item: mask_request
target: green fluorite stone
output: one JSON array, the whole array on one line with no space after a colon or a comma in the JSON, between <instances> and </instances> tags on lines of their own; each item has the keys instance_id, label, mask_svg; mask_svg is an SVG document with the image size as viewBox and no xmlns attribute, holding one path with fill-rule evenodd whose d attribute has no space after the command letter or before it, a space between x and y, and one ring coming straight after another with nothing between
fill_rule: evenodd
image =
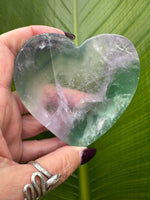
<instances>
[{"instance_id":1,"label":"green fluorite stone","mask_svg":"<svg viewBox=\"0 0 150 200\"><path fill-rule=\"evenodd\" d=\"M76 47L71 40L65 36L58 34L42 34L34 37L27 41L16 57L15 64L14 78L16 89L22 101L31 114L53 133L65 142L71 145L82 146L87 146L96 140L109 130L125 110L130 102L134 94L138 84L140 68L138 55L132 43L126 38L119 35L106 34L96 36L87 40L80 46Z\"/></svg>"}]
</instances>

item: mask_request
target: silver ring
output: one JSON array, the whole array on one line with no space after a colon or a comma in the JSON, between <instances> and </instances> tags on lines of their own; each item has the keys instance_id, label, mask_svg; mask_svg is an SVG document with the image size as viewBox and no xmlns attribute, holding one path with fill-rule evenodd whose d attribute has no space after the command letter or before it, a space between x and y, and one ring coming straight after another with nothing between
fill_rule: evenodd
<instances>
[{"instance_id":1,"label":"silver ring","mask_svg":"<svg viewBox=\"0 0 150 200\"><path fill-rule=\"evenodd\" d=\"M33 165L38 171L34 172L31 177L31 184L26 184L24 187L24 193L25 197L24 200L38 200L43 196L49 191L53 188L53 187L59 180L61 176L62 175L58 174L53 175L41 166L38 162L34 161L30 161L29 164ZM37 180L38 177L38 182ZM45 179L47 178L48 180Z\"/></svg>"}]
</instances>

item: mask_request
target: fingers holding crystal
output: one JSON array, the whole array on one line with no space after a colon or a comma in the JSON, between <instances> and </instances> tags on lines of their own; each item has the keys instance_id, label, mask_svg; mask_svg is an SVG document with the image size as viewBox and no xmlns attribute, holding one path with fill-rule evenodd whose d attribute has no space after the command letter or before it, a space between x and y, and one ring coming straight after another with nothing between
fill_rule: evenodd
<instances>
[{"instance_id":1,"label":"fingers holding crystal","mask_svg":"<svg viewBox=\"0 0 150 200\"><path fill-rule=\"evenodd\" d=\"M29 114L27 115L22 116L22 138L25 139L30 138L39 134L45 131L47 131L46 127L45 127L31 115Z\"/></svg>"},{"instance_id":2,"label":"fingers holding crystal","mask_svg":"<svg viewBox=\"0 0 150 200\"><path fill-rule=\"evenodd\" d=\"M50 154L49 154L38 159L37 158L37 162L38 162L44 166L45 166L45 168L53 174L62 174L61 179L59 183L61 183L65 181L81 163L81 156L80 152L87 148L85 147L77 147L69 146L65 146L58 149Z\"/></svg>"},{"instance_id":3,"label":"fingers holding crystal","mask_svg":"<svg viewBox=\"0 0 150 200\"><path fill-rule=\"evenodd\" d=\"M14 30L3 34L0 36L0 40L2 40L4 44L8 47L13 54L16 55L16 54L27 40L33 36L36 35L46 33L56 33L63 34L64 36L64 32L56 28L51 27L47 26L39 25L31 25L33 26L29 26L17 29ZM13 42L12 40L13 37Z\"/></svg>"},{"instance_id":4,"label":"fingers holding crystal","mask_svg":"<svg viewBox=\"0 0 150 200\"><path fill-rule=\"evenodd\" d=\"M57 187L60 184L68 178L73 172L81 163L81 152L85 149L87 148L83 147L78 147L64 146L49 154L40 158L40 159L36 160L39 164L51 174L54 176L52 180L48 180L51 181L46 184L50 185L56 181L57 177L54 175L61 174L59 181L53 188ZM31 184L31 178L33 174L34 173L38 171L33 165L29 164L22 164L20 165L15 166L17 165L11 167L9 171L12 175L8 177L9 182L13 182L13 184L10 189L11 190L13 191L13 195L9 195L9 200L18 200L23 199L25 198L24 194L23 189L26 184ZM3 176L6 176L5 172L1 177L3 180ZM46 179L47 183L48 179Z\"/></svg>"},{"instance_id":5,"label":"fingers holding crystal","mask_svg":"<svg viewBox=\"0 0 150 200\"><path fill-rule=\"evenodd\" d=\"M27 162L31 160L34 160L49 153L54 151L61 147L66 145L65 143L58 138L55 137L50 139L36 140L24 141L23 143L22 158L20 162L23 163Z\"/></svg>"},{"instance_id":6,"label":"fingers holding crystal","mask_svg":"<svg viewBox=\"0 0 150 200\"><path fill-rule=\"evenodd\" d=\"M87 162L95 155L96 151L96 149L92 148L88 149L84 147L74 147L69 146L61 148L53 153L50 157L48 156L42 158L36 161L31 161L28 163L35 167L38 171L33 173L31 177L31 184L26 184L24 188L25 200L35 199L39 199L42 195L44 195L49 191L56 187L70 176L75 169L81 164L83 164ZM53 156L57 157L61 152L61 156L59 156L59 160L55 160ZM54 168L55 173L50 174L53 170ZM53 160L53 163L50 167L50 164ZM58 169L60 173L56 173ZM47 179L44 178L45 175ZM38 182L36 178L38 178Z\"/></svg>"},{"instance_id":7,"label":"fingers holding crystal","mask_svg":"<svg viewBox=\"0 0 150 200\"><path fill-rule=\"evenodd\" d=\"M56 187L68 178L79 165L87 162L95 155L96 151L95 149L88 149L84 147L77 147L65 146L56 150L51 153L36 160L45 170L51 174L51 178L47 177L47 173L43 173L42 169L42 174L44 175L44 179L42 175L41 178L44 182L44 184L46 184L48 190L49 190L51 186L53 190ZM40 176L38 172L40 171L32 165L30 164L18 164L15 162L5 159L4 159L2 163L1 170L1 179L3 183L2 185L1 183L1 191L6 191L6 188L7 190L7 195L6 197L6 192L5 193L1 193L0 199L19 200L26 198L23 190L25 186L29 184L30 185L38 179L39 184L39 180L37 176ZM41 184L40 186L39 185L41 191ZM13 183L14 184L9 184L9 183ZM59 176L61 173L61 177ZM42 194L44 194L43 191ZM30 196L30 191L29 194Z\"/></svg>"}]
</instances>

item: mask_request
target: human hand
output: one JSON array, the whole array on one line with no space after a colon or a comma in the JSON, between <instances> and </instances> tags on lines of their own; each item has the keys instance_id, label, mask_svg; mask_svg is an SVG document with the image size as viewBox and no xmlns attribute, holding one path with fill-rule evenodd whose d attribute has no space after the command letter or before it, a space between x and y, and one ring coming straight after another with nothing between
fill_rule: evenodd
<instances>
[{"instance_id":1,"label":"human hand","mask_svg":"<svg viewBox=\"0 0 150 200\"><path fill-rule=\"evenodd\" d=\"M94 156L95 152L95 149L88 149L85 147L77 147L69 146L57 138L47 139L39 141L34 140L28 141L21 141L34 136L46 130L33 116L29 114L27 110L22 103L16 92L11 92L11 88L14 66L14 60L17 53L25 42L31 37L38 34L47 33L54 33L65 34L63 31L53 28L45 26L31 26L22 28L0 35L0 181L0 200L20 200L24 199L23 189L26 184L30 182L31 175L37 170L30 164L22 164L34 159L52 174L62 174L60 180L56 186L58 185L68 178L79 165L84 163Z\"/></svg>"}]
</instances>

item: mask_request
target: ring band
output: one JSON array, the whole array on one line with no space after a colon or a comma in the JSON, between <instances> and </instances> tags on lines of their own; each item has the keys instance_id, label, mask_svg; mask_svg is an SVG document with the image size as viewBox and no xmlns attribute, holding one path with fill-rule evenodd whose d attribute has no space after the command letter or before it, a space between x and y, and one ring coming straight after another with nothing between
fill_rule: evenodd
<instances>
[{"instance_id":1,"label":"ring band","mask_svg":"<svg viewBox=\"0 0 150 200\"><path fill-rule=\"evenodd\" d=\"M62 175L58 174L53 175L41 166L38 162L34 161L30 161L29 164L33 165L38 171L34 172L31 177L31 184L26 184L24 187L24 192L25 196L24 200L38 200L43 196L49 191L53 188L53 187L59 180L61 176ZM45 176L48 179L47 181L45 178ZM37 181L37 177L38 179L40 181Z\"/></svg>"}]
</instances>

